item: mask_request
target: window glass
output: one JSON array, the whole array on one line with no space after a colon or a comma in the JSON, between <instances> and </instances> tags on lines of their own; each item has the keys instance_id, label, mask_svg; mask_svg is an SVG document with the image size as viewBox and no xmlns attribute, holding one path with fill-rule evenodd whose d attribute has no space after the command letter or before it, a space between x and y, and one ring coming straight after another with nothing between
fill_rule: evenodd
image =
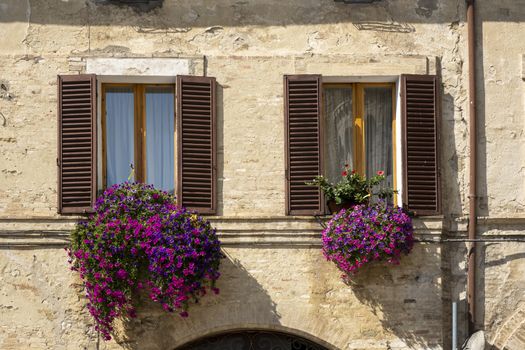
<instances>
[{"instance_id":1,"label":"window glass","mask_svg":"<svg viewBox=\"0 0 525 350\"><path fill-rule=\"evenodd\" d=\"M371 177L379 171L384 171L386 178L385 185L389 187L393 187L393 168L392 164L393 160L392 143L392 87L366 87L364 90L364 116L365 138L366 168L367 177Z\"/></svg>"},{"instance_id":2,"label":"window glass","mask_svg":"<svg viewBox=\"0 0 525 350\"><path fill-rule=\"evenodd\" d=\"M172 87L148 87L145 91L146 131L146 182L155 186L156 188L171 192L175 191L174 178L174 133L175 129L174 122L174 92Z\"/></svg>"},{"instance_id":3,"label":"window glass","mask_svg":"<svg viewBox=\"0 0 525 350\"><path fill-rule=\"evenodd\" d=\"M353 91L352 86L347 87L327 88L324 91L325 119L326 117L325 130L326 149L325 151L326 157L325 166L326 176L330 182L338 182L341 178L342 167L348 163L353 170L354 164L353 156L354 152L353 147L354 138Z\"/></svg>"},{"instance_id":4,"label":"window glass","mask_svg":"<svg viewBox=\"0 0 525 350\"><path fill-rule=\"evenodd\" d=\"M105 120L106 126L106 175L106 186L111 186L115 184L127 181L132 173L131 165L134 163L134 93L132 88L128 87L111 87L106 89L105 93L106 105L105 104L106 116ZM133 180L133 175L130 179Z\"/></svg>"}]
</instances>

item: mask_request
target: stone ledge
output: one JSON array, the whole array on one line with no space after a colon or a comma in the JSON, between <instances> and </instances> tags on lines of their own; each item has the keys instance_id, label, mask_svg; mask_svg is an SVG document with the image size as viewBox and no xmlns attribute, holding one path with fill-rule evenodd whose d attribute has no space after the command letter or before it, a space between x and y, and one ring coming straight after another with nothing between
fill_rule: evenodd
<instances>
[{"instance_id":1,"label":"stone ledge","mask_svg":"<svg viewBox=\"0 0 525 350\"><path fill-rule=\"evenodd\" d=\"M321 247L321 232L304 232L299 233L293 232L280 233L270 232L254 232L232 233L219 231L218 236L223 246L228 247L259 248L270 247L275 249L286 248L317 248ZM0 231L0 249L27 249L50 248L61 248L66 247L69 243L70 231L16 231ZM424 244L441 243L440 236L438 235L416 233L416 242Z\"/></svg>"},{"instance_id":2,"label":"stone ledge","mask_svg":"<svg viewBox=\"0 0 525 350\"><path fill-rule=\"evenodd\" d=\"M482 235L497 235L497 232L486 232L489 231L514 231L514 234L518 234L523 235L525 232L525 217L517 216L513 217L478 217L477 223L480 230L485 231ZM457 218L453 218L447 225L450 232L456 232L461 234L467 232L468 228L468 217L459 217ZM512 235L512 232L508 232L504 235Z\"/></svg>"},{"instance_id":3,"label":"stone ledge","mask_svg":"<svg viewBox=\"0 0 525 350\"><path fill-rule=\"evenodd\" d=\"M206 216L205 218L210 221L212 225L222 232L280 232L284 231L291 232L320 232L322 228L321 224L329 220L330 216L310 217L312 216L262 216L258 217L224 216ZM12 230L19 231L64 231L71 230L78 221L83 219L83 217L75 216L59 216L55 217L46 217L20 218L12 217L0 218L0 232ZM422 233L428 233L437 234L442 232L444 218L440 216L414 218L414 226L416 230Z\"/></svg>"},{"instance_id":4,"label":"stone ledge","mask_svg":"<svg viewBox=\"0 0 525 350\"><path fill-rule=\"evenodd\" d=\"M52 230L32 231L28 230L24 231L8 230L0 230L0 249L28 249L51 248L59 248L66 247L69 243L70 231L56 230Z\"/></svg>"},{"instance_id":5,"label":"stone ledge","mask_svg":"<svg viewBox=\"0 0 525 350\"><path fill-rule=\"evenodd\" d=\"M207 218L217 230L220 239L224 246L251 247L294 248L302 248L319 247L322 228L321 223L330 217L319 218L292 216L288 217L213 217ZM68 244L70 232L79 219L78 217L70 218L22 218L0 219L0 248L14 248L25 249L50 247L63 247ZM443 217L429 217L414 219L417 238L424 242L440 242L443 221Z\"/></svg>"}]
</instances>

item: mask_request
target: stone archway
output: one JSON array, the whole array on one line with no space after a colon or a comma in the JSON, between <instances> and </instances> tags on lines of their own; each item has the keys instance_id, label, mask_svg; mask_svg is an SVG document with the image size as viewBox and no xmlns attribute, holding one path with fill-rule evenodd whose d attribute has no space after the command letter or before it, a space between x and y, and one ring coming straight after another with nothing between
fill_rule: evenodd
<instances>
[{"instance_id":1,"label":"stone archway","mask_svg":"<svg viewBox=\"0 0 525 350\"><path fill-rule=\"evenodd\" d=\"M175 350L328 350L327 348L303 338L286 333L269 331L263 331L252 330L248 331L240 331L224 333L217 335L202 338L184 345Z\"/></svg>"},{"instance_id":2,"label":"stone archway","mask_svg":"<svg viewBox=\"0 0 525 350\"><path fill-rule=\"evenodd\" d=\"M517 309L511 316L506 319L501 327L497 331L492 341L492 345L491 349L496 350L505 349L512 350L525 349L525 307Z\"/></svg>"}]
</instances>

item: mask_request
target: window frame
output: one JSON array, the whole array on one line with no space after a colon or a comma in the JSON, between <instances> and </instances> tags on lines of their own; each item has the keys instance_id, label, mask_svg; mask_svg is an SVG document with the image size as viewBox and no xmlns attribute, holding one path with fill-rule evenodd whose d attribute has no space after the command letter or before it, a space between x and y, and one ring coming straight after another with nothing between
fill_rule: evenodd
<instances>
[{"instance_id":1,"label":"window frame","mask_svg":"<svg viewBox=\"0 0 525 350\"><path fill-rule=\"evenodd\" d=\"M322 85L326 83L395 82L395 115L396 177L397 203L411 211L416 215L441 215L440 158L440 129L442 89L439 77L434 74L402 74L398 76L324 76L320 74L285 74L283 78L285 151L285 214L289 216L298 215L321 215L326 214L321 191L317 188L312 190L302 184L306 177L314 177L323 174L324 164L324 149L323 145L324 121L322 114ZM304 127L303 122L311 125ZM308 167L301 163L307 162Z\"/></svg>"},{"instance_id":2,"label":"window frame","mask_svg":"<svg viewBox=\"0 0 525 350\"><path fill-rule=\"evenodd\" d=\"M354 159L352 160L356 171L361 175L366 176L366 141L365 137L366 133L365 117L365 89L371 87L386 87L391 88L392 94L392 175L393 189L400 191L397 169L397 157L401 156L398 152L397 138L398 136L397 124L398 120L397 106L397 102L398 85L394 82L321 82L321 122L326 126L322 128L322 142L326 146L326 131L327 119L325 101L325 93L326 89L335 88L352 88L352 111L354 119L353 132L353 136ZM323 158L327 160L327 147L324 147ZM394 205L398 205L398 196L393 195ZM325 163L322 169L325 173L327 164Z\"/></svg>"},{"instance_id":3,"label":"window frame","mask_svg":"<svg viewBox=\"0 0 525 350\"><path fill-rule=\"evenodd\" d=\"M134 170L134 181L139 182L147 183L146 152L146 139L147 135L146 124L146 89L151 87L156 88L169 87L173 90L174 112L173 110L174 132L174 175L175 193L177 186L177 133L176 102L176 84L170 83L119 83L103 82L100 87L101 95L101 110L100 114L101 136L101 171L99 174L102 179L101 188L98 190L103 190L107 188L107 165L106 114L106 89L114 87L128 87L132 89L134 97L134 161L135 165Z\"/></svg>"},{"instance_id":4,"label":"window frame","mask_svg":"<svg viewBox=\"0 0 525 350\"><path fill-rule=\"evenodd\" d=\"M177 171L175 175L179 204L201 214L217 215L217 147L216 143L217 127L216 123L217 105L217 82L215 77L188 75L166 76L129 76L86 74L57 74L57 81L57 201L57 211L60 215L92 213L98 195L104 187L101 174L102 170L102 84L123 83L130 85L137 83L153 83L145 85L175 85L175 126L177 130L174 141ZM183 120L191 115L193 109L192 102L207 106L207 111L197 110L200 119L198 127L211 129L211 135L204 140L199 139L199 148L208 150L212 159L202 160L202 165L192 170L192 175L196 175L197 182L209 185L197 194L188 187L182 177L176 174L184 171L194 158L191 153L194 145L189 143L185 148L179 146L183 137L190 137L190 130L184 127ZM202 181L207 177L209 181Z\"/></svg>"}]
</instances>

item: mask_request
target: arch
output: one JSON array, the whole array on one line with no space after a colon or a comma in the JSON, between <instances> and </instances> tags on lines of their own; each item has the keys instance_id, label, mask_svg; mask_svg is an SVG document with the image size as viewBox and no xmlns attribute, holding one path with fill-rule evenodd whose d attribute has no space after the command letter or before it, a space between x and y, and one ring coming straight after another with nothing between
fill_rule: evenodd
<instances>
[{"instance_id":1,"label":"arch","mask_svg":"<svg viewBox=\"0 0 525 350\"><path fill-rule=\"evenodd\" d=\"M276 349L283 350L329 350L325 346L303 337L291 333L273 330L251 329L223 332L201 337L176 348L176 350L271 350Z\"/></svg>"},{"instance_id":2,"label":"arch","mask_svg":"<svg viewBox=\"0 0 525 350\"><path fill-rule=\"evenodd\" d=\"M525 344L525 307L521 306L509 317L504 322L502 326L498 329L491 342L492 344L491 349L495 350L504 349L523 349Z\"/></svg>"}]
</instances>

